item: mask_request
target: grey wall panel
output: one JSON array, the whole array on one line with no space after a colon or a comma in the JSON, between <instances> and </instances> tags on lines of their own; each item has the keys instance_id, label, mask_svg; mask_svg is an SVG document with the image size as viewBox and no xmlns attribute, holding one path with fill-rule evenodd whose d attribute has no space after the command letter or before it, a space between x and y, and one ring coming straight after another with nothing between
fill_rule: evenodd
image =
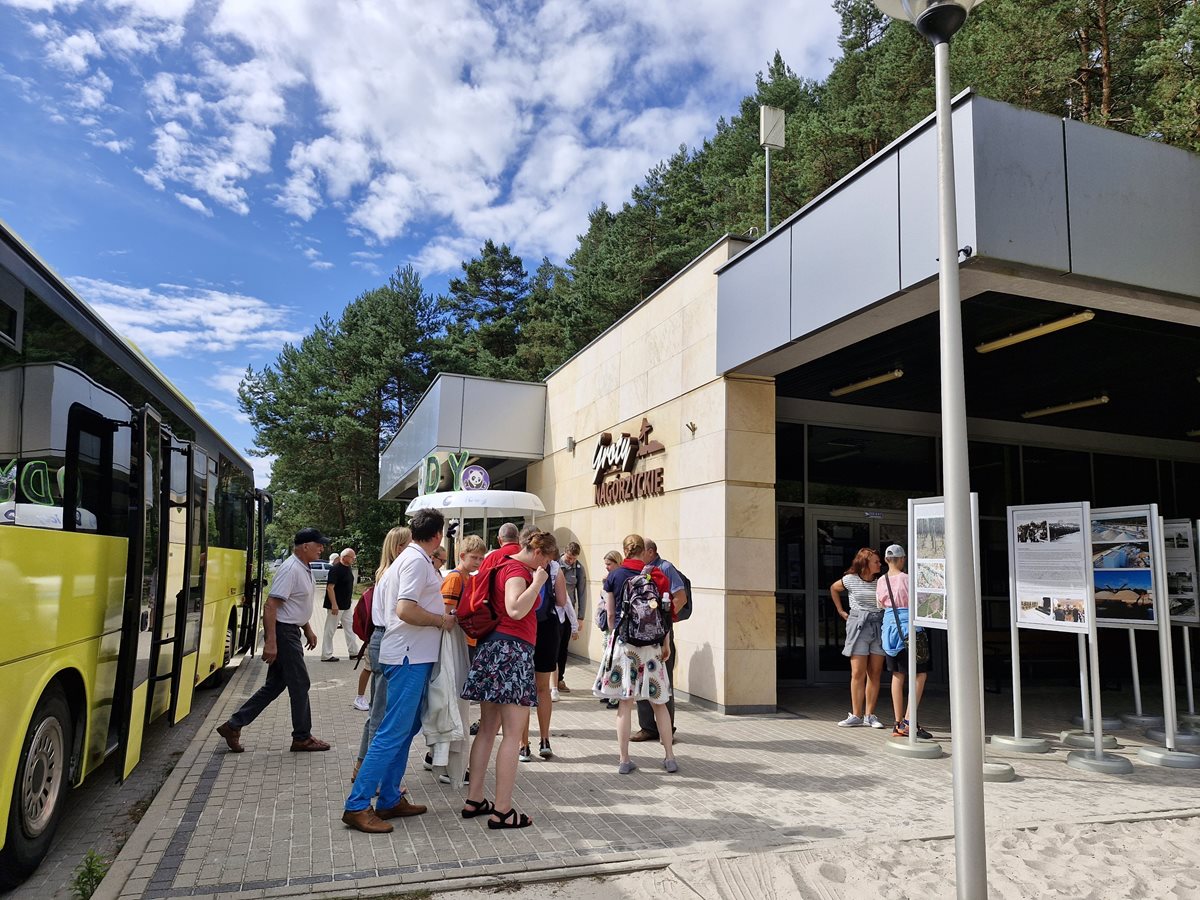
<instances>
[{"instance_id":1,"label":"grey wall panel","mask_svg":"<svg viewBox=\"0 0 1200 900\"><path fill-rule=\"evenodd\" d=\"M1066 164L1064 159L1062 118L975 97L972 104L976 231L975 251L981 255L1065 273L1069 271L1070 255L1067 213Z\"/></svg>"},{"instance_id":2,"label":"grey wall panel","mask_svg":"<svg viewBox=\"0 0 1200 900\"><path fill-rule=\"evenodd\" d=\"M546 386L542 384L520 383L471 378L465 380L464 407L462 413L462 439L458 446L484 456L512 457L541 459L543 455L546 411Z\"/></svg>"},{"instance_id":3,"label":"grey wall panel","mask_svg":"<svg viewBox=\"0 0 1200 900\"><path fill-rule=\"evenodd\" d=\"M442 377L435 380L416 408L412 411L395 437L381 455L379 496L383 497L393 490L416 465L424 455L437 445L440 411L440 396L446 378Z\"/></svg>"},{"instance_id":4,"label":"grey wall panel","mask_svg":"<svg viewBox=\"0 0 1200 900\"><path fill-rule=\"evenodd\" d=\"M753 253L743 263L726 268L718 277L717 314L717 371L725 372L777 347L791 332L790 284L791 242L788 233L782 232L754 249Z\"/></svg>"},{"instance_id":5,"label":"grey wall panel","mask_svg":"<svg viewBox=\"0 0 1200 900\"><path fill-rule=\"evenodd\" d=\"M899 291L898 165L894 153L859 175L791 225L792 249L791 293L791 338L796 339Z\"/></svg>"},{"instance_id":6,"label":"grey wall panel","mask_svg":"<svg viewBox=\"0 0 1200 900\"><path fill-rule=\"evenodd\" d=\"M457 448L462 442L462 429L466 378L458 375L442 375L439 395L437 401L436 439L425 451L435 446Z\"/></svg>"},{"instance_id":7,"label":"grey wall panel","mask_svg":"<svg viewBox=\"0 0 1200 900\"><path fill-rule=\"evenodd\" d=\"M937 275L939 266L939 209L937 171L937 129L931 124L899 148L900 258L901 286L906 289ZM956 204L958 222L958 247L977 246L976 227L975 165L972 136L974 108L979 99L973 97L970 102L958 105L953 112Z\"/></svg>"},{"instance_id":8,"label":"grey wall panel","mask_svg":"<svg viewBox=\"0 0 1200 900\"><path fill-rule=\"evenodd\" d=\"M1072 270L1075 274L1193 296L1200 296L1200 169L1200 155L1112 131L1067 120L1065 128Z\"/></svg>"}]
</instances>

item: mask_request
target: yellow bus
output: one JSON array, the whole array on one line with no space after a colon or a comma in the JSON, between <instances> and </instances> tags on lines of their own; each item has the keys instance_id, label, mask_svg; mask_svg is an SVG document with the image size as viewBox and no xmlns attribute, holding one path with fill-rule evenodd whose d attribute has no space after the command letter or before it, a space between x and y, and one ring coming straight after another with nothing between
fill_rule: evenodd
<instances>
[{"instance_id":1,"label":"yellow bus","mask_svg":"<svg viewBox=\"0 0 1200 900\"><path fill-rule=\"evenodd\" d=\"M69 791L113 755L116 777L127 777L139 760L145 725L165 715L173 725L188 714L196 685L217 680L235 653L253 646L257 629L262 539L270 498L254 489L251 467L132 345L121 338L0 222L0 635L0 814L0 890L17 884L34 871L49 847Z\"/></svg>"}]
</instances>

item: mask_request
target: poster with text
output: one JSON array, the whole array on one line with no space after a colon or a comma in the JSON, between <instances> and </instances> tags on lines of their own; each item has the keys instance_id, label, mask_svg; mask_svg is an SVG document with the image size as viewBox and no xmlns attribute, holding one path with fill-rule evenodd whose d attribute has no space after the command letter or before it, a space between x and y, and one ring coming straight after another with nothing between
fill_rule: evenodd
<instances>
[{"instance_id":1,"label":"poster with text","mask_svg":"<svg viewBox=\"0 0 1200 900\"><path fill-rule=\"evenodd\" d=\"M1200 624L1200 610L1197 603L1197 563L1195 539L1192 522L1182 519L1168 519L1163 522L1164 542L1164 557L1167 583L1166 590L1171 621L1175 624L1194 626Z\"/></svg>"},{"instance_id":2,"label":"poster with text","mask_svg":"<svg viewBox=\"0 0 1200 900\"><path fill-rule=\"evenodd\" d=\"M1155 628L1157 624L1154 560L1157 510L1155 506L1092 509L1090 528L1092 548L1091 561L1097 622L1099 626L1114 627Z\"/></svg>"},{"instance_id":3,"label":"poster with text","mask_svg":"<svg viewBox=\"0 0 1200 900\"><path fill-rule=\"evenodd\" d=\"M918 625L946 630L948 605L947 590L945 508L942 498L926 498L909 501L909 553L910 601L915 609L914 619ZM978 594L978 517L977 494L971 493L972 548L976 578L975 593Z\"/></svg>"},{"instance_id":4,"label":"poster with text","mask_svg":"<svg viewBox=\"0 0 1200 900\"><path fill-rule=\"evenodd\" d=\"M1009 507L1009 547L1015 623L1018 627L1045 630L1087 632L1094 612L1090 589L1092 570L1087 538L1088 517L1086 503Z\"/></svg>"}]
</instances>

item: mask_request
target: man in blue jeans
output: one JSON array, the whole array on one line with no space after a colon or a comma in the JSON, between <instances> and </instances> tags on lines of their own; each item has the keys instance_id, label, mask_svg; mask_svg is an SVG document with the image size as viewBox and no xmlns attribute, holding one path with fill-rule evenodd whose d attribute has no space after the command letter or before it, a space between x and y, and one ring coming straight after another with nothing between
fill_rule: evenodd
<instances>
[{"instance_id":1,"label":"man in blue jeans","mask_svg":"<svg viewBox=\"0 0 1200 900\"><path fill-rule=\"evenodd\" d=\"M458 626L454 616L446 613L441 593L442 580L430 557L443 541L444 516L435 510L419 510L410 523L413 540L391 565L375 590L373 612L376 621L385 623L379 657L387 688L387 707L357 774L342 817L344 824L365 833L385 833L394 830L388 819L418 815L427 811L425 806L410 803L400 792L412 740L421 728L419 710L430 674L440 652L441 632ZM371 808L371 800L378 788L380 794L377 809Z\"/></svg>"}]
</instances>

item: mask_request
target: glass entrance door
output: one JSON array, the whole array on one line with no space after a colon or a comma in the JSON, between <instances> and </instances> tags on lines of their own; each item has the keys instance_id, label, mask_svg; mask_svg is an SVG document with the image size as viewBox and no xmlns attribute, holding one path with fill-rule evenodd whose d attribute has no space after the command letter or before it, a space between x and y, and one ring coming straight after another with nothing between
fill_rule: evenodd
<instances>
[{"instance_id":1,"label":"glass entrance door","mask_svg":"<svg viewBox=\"0 0 1200 900\"><path fill-rule=\"evenodd\" d=\"M844 681L849 671L849 659L841 655L845 637L845 624L837 612L830 596L829 587L841 577L862 547L874 548L881 556L890 543L904 544L907 526L904 514L897 512L870 510L812 509L807 510L807 526L810 575L807 594L808 646L814 651L807 654L810 681Z\"/></svg>"}]
</instances>

